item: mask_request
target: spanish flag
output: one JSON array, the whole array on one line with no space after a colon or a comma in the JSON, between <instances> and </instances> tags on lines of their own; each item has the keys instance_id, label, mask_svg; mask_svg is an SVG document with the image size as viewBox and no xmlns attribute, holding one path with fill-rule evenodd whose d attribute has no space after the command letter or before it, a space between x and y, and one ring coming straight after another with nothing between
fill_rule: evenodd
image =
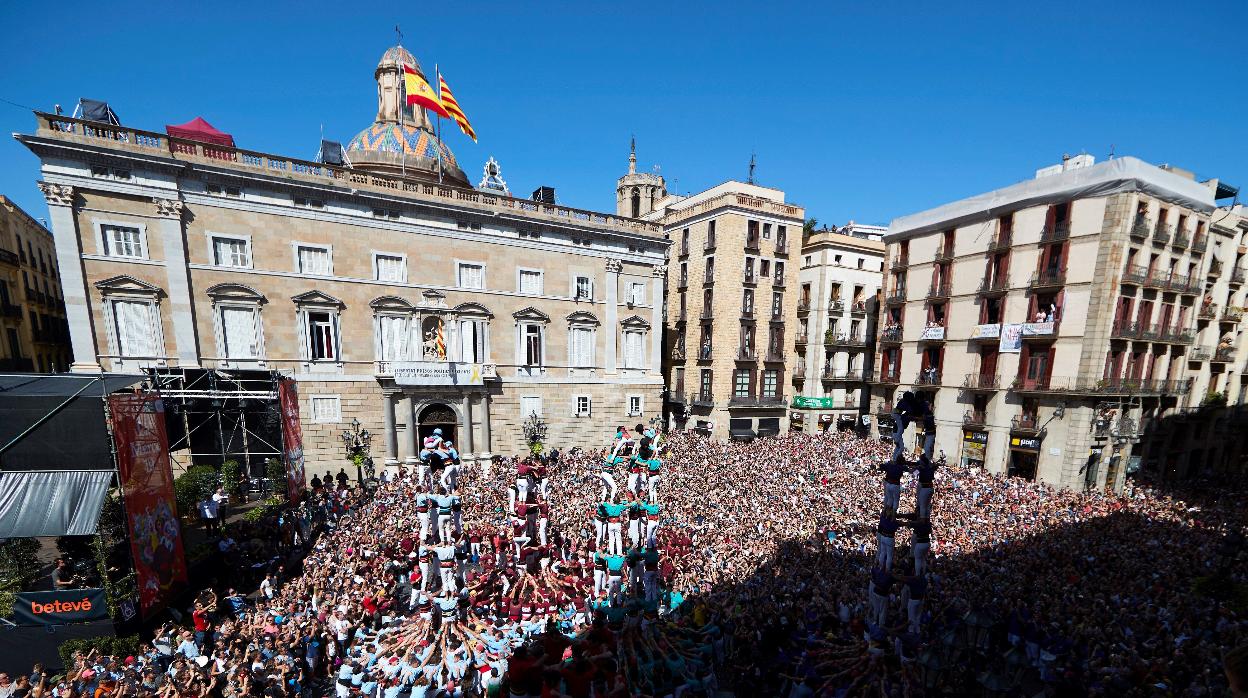
<instances>
[{"instance_id":1,"label":"spanish flag","mask_svg":"<svg viewBox=\"0 0 1248 698\"><path fill-rule=\"evenodd\" d=\"M438 77L440 85L440 96L441 102L452 119L456 121L462 132L476 142L477 138L471 125L452 94L448 84L443 77L439 73Z\"/></svg>"},{"instance_id":2,"label":"spanish flag","mask_svg":"<svg viewBox=\"0 0 1248 698\"><path fill-rule=\"evenodd\" d=\"M452 118L446 110L424 77L411 66L403 65L406 97L407 106L419 105L445 118Z\"/></svg>"}]
</instances>

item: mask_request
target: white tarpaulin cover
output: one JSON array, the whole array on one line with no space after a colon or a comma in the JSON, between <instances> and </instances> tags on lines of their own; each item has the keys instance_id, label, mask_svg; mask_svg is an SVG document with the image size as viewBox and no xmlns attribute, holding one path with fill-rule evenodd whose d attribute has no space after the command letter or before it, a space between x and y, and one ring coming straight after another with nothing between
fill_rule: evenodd
<instances>
[{"instance_id":1,"label":"white tarpaulin cover","mask_svg":"<svg viewBox=\"0 0 1248 698\"><path fill-rule=\"evenodd\" d=\"M113 471L11 471L0 473L0 538L94 534L103 502L109 490L113 475Z\"/></svg>"},{"instance_id":2,"label":"white tarpaulin cover","mask_svg":"<svg viewBox=\"0 0 1248 698\"><path fill-rule=\"evenodd\" d=\"M1123 192L1141 192L1171 204L1187 207L1199 212L1210 212L1215 208L1213 188L1132 157L1123 157L1086 167L1030 180L893 220L885 239L891 241L979 220L1020 208L1085 198L1101 197Z\"/></svg>"}]
</instances>

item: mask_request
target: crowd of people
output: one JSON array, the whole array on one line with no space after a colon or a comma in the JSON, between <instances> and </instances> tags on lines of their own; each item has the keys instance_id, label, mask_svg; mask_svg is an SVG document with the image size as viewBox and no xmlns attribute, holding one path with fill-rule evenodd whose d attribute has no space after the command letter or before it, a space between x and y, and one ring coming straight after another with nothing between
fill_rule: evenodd
<instances>
[{"instance_id":1,"label":"crowd of people","mask_svg":"<svg viewBox=\"0 0 1248 698\"><path fill-rule=\"evenodd\" d=\"M332 693L341 698L713 696L723 688L740 696L963 695L993 686L1005 695L1224 695L1221 655L1246 639L1238 540L1245 518L1231 487L1180 495L1129 483L1123 495L1063 491L934 459L930 440L915 451L845 432L787 434L746 443L714 441L688 432L659 433L640 424L594 444L559 444L554 452L464 464L438 434L424 442L420 467L389 474L369 491L329 477L317 481L304 504L279 522L278 540L230 541L231 565L257 570L247 584L202 594L183 623L165 623L135 657L78 656L56 681L39 672L23 679L26 698L161 696L165 698L291 698ZM898 421L923 423L927 414L919 404L899 410Z\"/></svg>"}]
</instances>

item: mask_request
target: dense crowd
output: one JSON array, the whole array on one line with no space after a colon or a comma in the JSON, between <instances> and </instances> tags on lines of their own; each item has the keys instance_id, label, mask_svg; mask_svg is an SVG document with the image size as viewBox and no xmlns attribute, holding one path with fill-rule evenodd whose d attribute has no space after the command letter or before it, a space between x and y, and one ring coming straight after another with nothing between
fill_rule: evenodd
<instances>
[{"instance_id":1,"label":"dense crowd","mask_svg":"<svg viewBox=\"0 0 1248 698\"><path fill-rule=\"evenodd\" d=\"M227 587L201 596L185 624L167 623L135 657L79 656L58 682L39 672L20 678L22 697L286 698L334 692L340 698L704 696L726 688L741 696L962 695L994 686L1006 695L1225 695L1221 655L1245 640L1238 543L1244 515L1230 487L1178 496L1130 483L1122 496L1071 492L895 452L891 445L845 433L791 434L744 443L711 441L696 434L622 430L599 444L567 445L543 456L458 464L449 443L426 443L429 464L384 480L370 493L327 477L299 510L280 521L280 540L230 541L231 565L257 569L258 588L246 595ZM920 501L920 483L930 484L930 506Z\"/></svg>"}]
</instances>

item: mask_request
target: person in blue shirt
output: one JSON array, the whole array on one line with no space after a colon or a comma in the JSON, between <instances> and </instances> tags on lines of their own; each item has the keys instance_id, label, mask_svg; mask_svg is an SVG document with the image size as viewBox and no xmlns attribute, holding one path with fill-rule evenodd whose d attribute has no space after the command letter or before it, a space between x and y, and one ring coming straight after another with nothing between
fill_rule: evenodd
<instances>
[{"instance_id":1,"label":"person in blue shirt","mask_svg":"<svg viewBox=\"0 0 1248 698\"><path fill-rule=\"evenodd\" d=\"M444 441L443 446L446 453L446 463L440 480L442 487L449 491L453 491L457 487L460 464L460 457L458 452L451 441Z\"/></svg>"},{"instance_id":2,"label":"person in blue shirt","mask_svg":"<svg viewBox=\"0 0 1248 698\"><path fill-rule=\"evenodd\" d=\"M918 479L917 508L918 517L927 520L930 516L931 501L934 490L934 477L936 469L936 465L926 453L919 460L916 472Z\"/></svg>"},{"instance_id":3,"label":"person in blue shirt","mask_svg":"<svg viewBox=\"0 0 1248 698\"><path fill-rule=\"evenodd\" d=\"M907 470L905 462L896 460L889 460L879 465L879 469L884 472L884 490L885 494L883 502L884 507L896 510L900 507L901 477Z\"/></svg>"},{"instance_id":4,"label":"person in blue shirt","mask_svg":"<svg viewBox=\"0 0 1248 698\"><path fill-rule=\"evenodd\" d=\"M892 460L899 461L904 455L904 438L905 432L911 421L922 416L923 405L912 391L904 391L902 398L896 403L892 416L896 427L893 435L894 449Z\"/></svg>"}]
</instances>

